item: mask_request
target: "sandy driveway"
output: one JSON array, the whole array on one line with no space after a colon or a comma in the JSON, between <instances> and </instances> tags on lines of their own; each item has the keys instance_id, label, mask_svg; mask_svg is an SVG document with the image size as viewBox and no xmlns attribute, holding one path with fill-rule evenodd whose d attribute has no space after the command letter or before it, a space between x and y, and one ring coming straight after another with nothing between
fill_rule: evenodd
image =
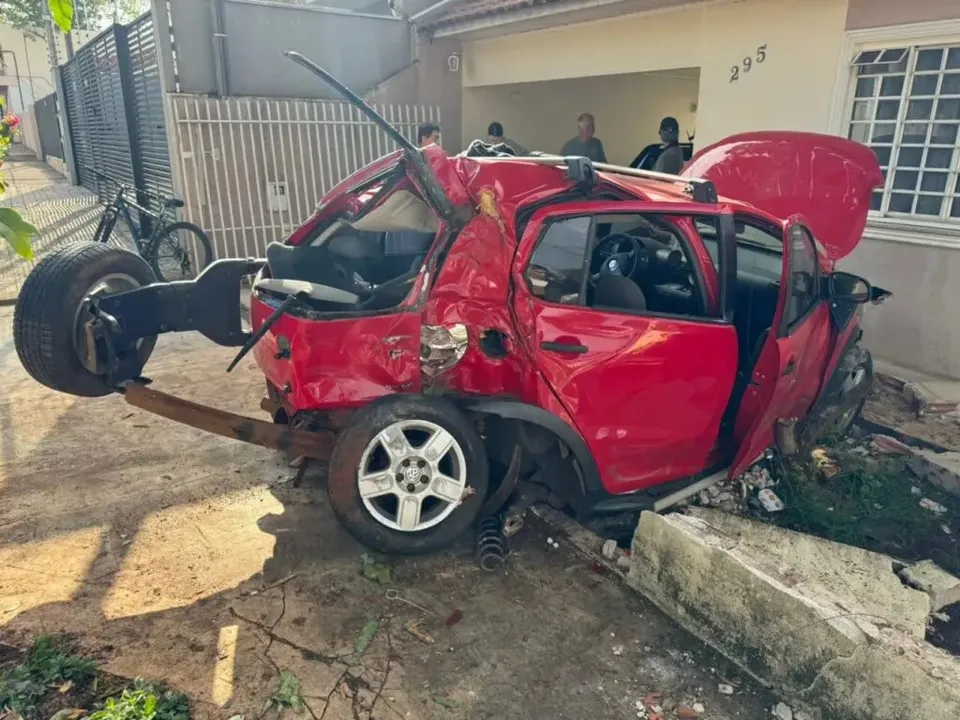
<instances>
[{"instance_id":1,"label":"sandy driveway","mask_svg":"<svg viewBox=\"0 0 960 720\"><path fill-rule=\"evenodd\" d=\"M22 643L40 632L69 631L114 674L162 678L195 698L201 717L258 716L284 668L298 676L312 716L334 720L353 718L635 718L636 702L651 692L665 692L664 706L701 701L705 718L762 718L771 702L746 682L733 697L718 695L717 682L737 675L615 580L595 573L591 562L564 545L548 551L545 529L532 523L519 535L506 572L489 575L476 568L469 539L447 555L394 562L394 589L432 614L384 597L386 588L359 575L361 549L334 521L318 478L297 489L284 482L292 472L272 452L209 435L136 411L117 397L85 401L50 392L31 381L20 368L9 334L10 311L0 315L0 640ZM229 376L222 371L233 354L195 337L164 338L147 370L158 386L196 400L260 416L261 378L247 362ZM359 661L351 658L357 633L369 621L379 622L379 634ZM408 633L404 625L418 618L437 641L428 646ZM462 610L463 620L449 628L443 622L454 609ZM262 589L293 574L293 579L273 589Z\"/></svg>"}]
</instances>

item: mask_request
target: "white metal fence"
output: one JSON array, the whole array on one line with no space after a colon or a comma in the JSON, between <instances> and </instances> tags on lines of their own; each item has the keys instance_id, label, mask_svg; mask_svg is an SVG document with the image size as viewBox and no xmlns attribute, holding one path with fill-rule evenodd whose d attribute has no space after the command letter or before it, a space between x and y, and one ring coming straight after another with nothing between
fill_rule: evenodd
<instances>
[{"instance_id":1,"label":"white metal fence","mask_svg":"<svg viewBox=\"0 0 960 720\"><path fill-rule=\"evenodd\" d=\"M262 256L268 243L282 239L311 215L320 197L352 172L395 149L393 142L353 106L343 102L254 98L212 98L194 95L170 95L175 131L174 164L178 171L185 205L182 217L201 226L209 234L218 256ZM379 105L374 108L414 143L418 125L429 122L440 123L439 107L404 105Z\"/></svg>"}]
</instances>

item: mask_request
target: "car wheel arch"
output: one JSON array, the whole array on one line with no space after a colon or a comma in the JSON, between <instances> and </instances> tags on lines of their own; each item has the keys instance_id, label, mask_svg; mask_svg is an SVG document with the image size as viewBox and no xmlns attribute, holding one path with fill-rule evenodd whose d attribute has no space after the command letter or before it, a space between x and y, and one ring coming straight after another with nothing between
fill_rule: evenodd
<instances>
[{"instance_id":1,"label":"car wheel arch","mask_svg":"<svg viewBox=\"0 0 960 720\"><path fill-rule=\"evenodd\" d=\"M463 407L470 412L491 415L507 420L512 420L529 423L548 432L567 447L578 465L581 497L583 501L598 494L606 494L600 478L599 468L580 433L563 419L537 406L513 400L475 400L464 402Z\"/></svg>"}]
</instances>

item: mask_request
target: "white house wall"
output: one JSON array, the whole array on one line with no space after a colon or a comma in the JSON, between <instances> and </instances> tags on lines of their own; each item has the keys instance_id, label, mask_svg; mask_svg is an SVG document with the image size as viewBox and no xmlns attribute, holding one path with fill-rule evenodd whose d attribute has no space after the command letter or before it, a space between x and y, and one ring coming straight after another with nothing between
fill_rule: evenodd
<instances>
[{"instance_id":1,"label":"white house wall","mask_svg":"<svg viewBox=\"0 0 960 720\"><path fill-rule=\"evenodd\" d=\"M827 132L847 9L847 0L741 0L600 20L540 31L465 42L462 76L464 89L478 87L695 67L700 67L697 145L701 147L736 132L755 129L794 129ZM731 83L732 67L740 66L738 79ZM766 45L763 61L758 63L758 48ZM743 70L743 60L750 57L750 71ZM464 130L471 123L465 111Z\"/></svg>"}]
</instances>

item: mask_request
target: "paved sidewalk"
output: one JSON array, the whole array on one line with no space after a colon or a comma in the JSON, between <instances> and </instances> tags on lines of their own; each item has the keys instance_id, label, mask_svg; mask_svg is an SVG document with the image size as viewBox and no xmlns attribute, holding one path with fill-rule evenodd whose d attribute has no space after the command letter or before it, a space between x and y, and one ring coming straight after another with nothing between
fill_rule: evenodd
<instances>
[{"instance_id":1,"label":"paved sidewalk","mask_svg":"<svg viewBox=\"0 0 960 720\"><path fill-rule=\"evenodd\" d=\"M0 201L0 207L11 207L17 209L23 217L37 227L41 233L34 240L35 255L39 258L51 249L65 242L92 238L101 212L97 197L85 188L73 185L45 163L29 161L8 161L3 167L8 186ZM0 302L14 300L32 265L13 253L3 242L0 251Z\"/></svg>"}]
</instances>

